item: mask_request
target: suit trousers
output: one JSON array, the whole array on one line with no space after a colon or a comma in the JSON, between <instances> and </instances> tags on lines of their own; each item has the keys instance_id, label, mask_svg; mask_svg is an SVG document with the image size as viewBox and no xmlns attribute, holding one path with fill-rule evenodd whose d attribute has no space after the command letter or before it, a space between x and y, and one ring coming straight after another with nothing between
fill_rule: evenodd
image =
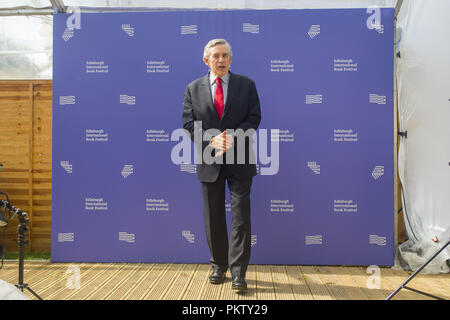
<instances>
[{"instance_id":1,"label":"suit trousers","mask_svg":"<svg viewBox=\"0 0 450 320\"><path fill-rule=\"evenodd\" d=\"M252 176L243 178L233 176L226 164L222 164L218 179L212 183L202 182L203 210L207 241L210 249L211 255L210 263L214 270L219 270L226 271L229 266L232 277L245 277L246 272L250 258L251 242L250 199L250 192L252 181ZM225 185L227 181L230 192L231 200L232 220L230 234L230 241L228 241L228 236L225 203Z\"/></svg>"}]
</instances>

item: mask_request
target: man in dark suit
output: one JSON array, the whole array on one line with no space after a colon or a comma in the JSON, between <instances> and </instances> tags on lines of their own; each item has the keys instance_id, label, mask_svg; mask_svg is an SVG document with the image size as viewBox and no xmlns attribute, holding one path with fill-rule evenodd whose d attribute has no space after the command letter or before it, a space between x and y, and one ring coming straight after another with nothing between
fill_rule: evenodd
<instances>
[{"instance_id":1,"label":"man in dark suit","mask_svg":"<svg viewBox=\"0 0 450 320\"><path fill-rule=\"evenodd\" d=\"M229 72L232 56L231 46L223 39L213 39L205 46L203 61L211 69L207 75L192 82L186 88L183 107L183 125L195 142L197 151L201 158L197 163L197 174L202 186L203 208L207 240L211 253L210 261L213 271L209 278L211 283L218 284L223 283L228 267L232 276L232 289L239 291L247 291L245 276L250 257L251 239L250 208L250 191L253 177L256 173L255 157L253 153L251 136L257 129L261 119L260 102L254 82L247 77ZM232 221L229 242L225 212L225 182L230 190L231 199Z\"/></svg>"}]
</instances>

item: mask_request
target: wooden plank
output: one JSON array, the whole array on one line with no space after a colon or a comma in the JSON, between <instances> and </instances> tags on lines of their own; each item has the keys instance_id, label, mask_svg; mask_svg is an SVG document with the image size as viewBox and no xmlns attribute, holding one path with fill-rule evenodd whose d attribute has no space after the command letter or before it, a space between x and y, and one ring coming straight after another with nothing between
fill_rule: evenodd
<instances>
[{"instance_id":1,"label":"wooden plank","mask_svg":"<svg viewBox=\"0 0 450 320\"><path fill-rule=\"evenodd\" d=\"M25 99L29 98L29 84L26 86L22 86L19 88L17 88L11 87L11 90L6 90L4 87L0 89L0 97L4 98L5 100L8 98L12 98L13 100L17 100L13 98L19 97Z\"/></svg>"},{"instance_id":2,"label":"wooden plank","mask_svg":"<svg viewBox=\"0 0 450 320\"><path fill-rule=\"evenodd\" d=\"M225 279L223 285L222 283L222 288L219 300L237 300L242 293L236 293L238 292L232 290L232 280L231 275L229 271L227 271Z\"/></svg>"},{"instance_id":3,"label":"wooden plank","mask_svg":"<svg viewBox=\"0 0 450 320\"><path fill-rule=\"evenodd\" d=\"M312 294L304 278L299 266L286 266L286 270L288 278L288 280L293 291L293 295L294 295L293 299L298 300L313 300Z\"/></svg>"},{"instance_id":4,"label":"wooden plank","mask_svg":"<svg viewBox=\"0 0 450 320\"><path fill-rule=\"evenodd\" d=\"M197 270L198 266L197 264L190 264L186 265L182 271L181 271L172 285L167 291L163 298L165 300L180 300L184 295L186 290L189 286L192 279Z\"/></svg>"},{"instance_id":5,"label":"wooden plank","mask_svg":"<svg viewBox=\"0 0 450 320\"><path fill-rule=\"evenodd\" d=\"M12 196L16 196L20 195L25 196L28 198L29 193L29 189L25 188L11 187L7 186L2 189L10 198L11 200Z\"/></svg>"},{"instance_id":6,"label":"wooden plank","mask_svg":"<svg viewBox=\"0 0 450 320\"><path fill-rule=\"evenodd\" d=\"M256 265L256 279L258 295L258 300L274 300L276 299L272 277L271 270L269 265Z\"/></svg>"},{"instance_id":7,"label":"wooden plank","mask_svg":"<svg viewBox=\"0 0 450 320\"><path fill-rule=\"evenodd\" d=\"M69 276L77 276L71 272L68 272L69 268L78 267L80 271L80 285L82 280L82 277L90 273L93 273L97 271L95 268L95 264L90 264L84 263L77 265L70 263L59 263L53 265L61 267L60 268L57 278L53 278L53 281L48 281L46 286L37 293L45 300L55 299L55 297L61 297L61 292L65 292L65 295L72 293L75 288L68 288L68 280ZM69 282L71 285L75 283Z\"/></svg>"},{"instance_id":8,"label":"wooden plank","mask_svg":"<svg viewBox=\"0 0 450 320\"><path fill-rule=\"evenodd\" d=\"M122 299L133 300L137 300L142 298L146 293L148 291L153 287L155 282L157 282L159 278L163 276L169 266L168 264L155 264L144 276L142 280L131 289Z\"/></svg>"},{"instance_id":9,"label":"wooden plank","mask_svg":"<svg viewBox=\"0 0 450 320\"><path fill-rule=\"evenodd\" d=\"M126 298L130 292L144 280L146 276L156 264L140 264L136 270L128 275L129 276L123 280L120 284L120 286L110 293L106 295L103 299L110 300L117 300Z\"/></svg>"},{"instance_id":10,"label":"wooden plank","mask_svg":"<svg viewBox=\"0 0 450 320\"><path fill-rule=\"evenodd\" d=\"M18 95L14 94L16 95L4 95L0 96L0 102L1 104L5 103L18 102L25 102L29 101L29 97L26 95Z\"/></svg>"},{"instance_id":11,"label":"wooden plank","mask_svg":"<svg viewBox=\"0 0 450 320\"><path fill-rule=\"evenodd\" d=\"M96 264L91 264L91 268L87 272L83 273L80 267L80 283L81 281L80 288L69 289L73 291L65 297L64 295L64 299L70 299L79 300L83 298L90 293L91 290L95 289L95 286L102 282L112 273L116 271L114 263L106 264L102 264L98 263ZM59 284L61 285L66 286L66 280Z\"/></svg>"},{"instance_id":12,"label":"wooden plank","mask_svg":"<svg viewBox=\"0 0 450 320\"><path fill-rule=\"evenodd\" d=\"M444 298L450 298L450 282L445 283L441 283L440 279L438 274L434 275L428 274L430 275L420 274L420 273L412 279L406 286L437 296ZM397 270L390 268L394 276L398 276L401 280L399 285L405 281L413 272L406 272L402 270ZM424 299L433 299L420 294L416 294ZM450 279L450 274L447 274L447 279ZM407 291L412 292L406 289L402 289L401 291Z\"/></svg>"},{"instance_id":13,"label":"wooden plank","mask_svg":"<svg viewBox=\"0 0 450 320\"><path fill-rule=\"evenodd\" d=\"M43 187L37 187L39 188L33 187L32 189L33 195L37 197L35 198L39 198L39 196L46 196L50 198L51 196L51 189L47 188Z\"/></svg>"},{"instance_id":14,"label":"wooden plank","mask_svg":"<svg viewBox=\"0 0 450 320\"><path fill-rule=\"evenodd\" d=\"M18 93L23 92L23 95L28 95L28 88L29 82L18 83L14 83L11 81L7 81L4 80L0 81L0 95L4 95L12 92L14 93Z\"/></svg>"},{"instance_id":15,"label":"wooden plank","mask_svg":"<svg viewBox=\"0 0 450 320\"><path fill-rule=\"evenodd\" d=\"M35 227L40 225L39 224L41 221L44 225L41 227L50 227L49 224L51 221L51 217L47 215L41 216L41 214L36 214L36 212L35 210L34 219Z\"/></svg>"},{"instance_id":16,"label":"wooden plank","mask_svg":"<svg viewBox=\"0 0 450 320\"><path fill-rule=\"evenodd\" d=\"M25 85L29 83L31 81L29 80L18 80L12 79L14 80L0 80L0 85ZM52 82L52 80L31 80L35 83L43 84L47 84Z\"/></svg>"},{"instance_id":17,"label":"wooden plank","mask_svg":"<svg viewBox=\"0 0 450 320\"><path fill-rule=\"evenodd\" d=\"M2 157L8 158L9 163L2 159L2 161L5 165L5 168L11 168L16 167L20 168L25 169L24 167L16 164L18 160L24 160L28 161L28 144L26 139L29 133L29 124L25 123L14 126L7 122L3 123L0 122L0 127L7 126L1 129L2 135L2 139L0 140L0 144ZM16 162L11 162L12 160L16 161Z\"/></svg>"},{"instance_id":18,"label":"wooden plank","mask_svg":"<svg viewBox=\"0 0 450 320\"><path fill-rule=\"evenodd\" d=\"M68 263L55 263L50 266L55 267L56 271L52 273L54 274L49 274L46 279L46 280L41 283L33 283L33 286L36 286L36 291L42 298L46 300L51 298L53 294L56 294L65 289L69 290L70 294L74 291L67 288L67 278L73 274L68 272L70 267L78 267L80 271L80 281L82 281L82 276L91 273L91 274L97 271L95 268L96 265L91 263L91 264L84 263L79 265Z\"/></svg>"},{"instance_id":19,"label":"wooden plank","mask_svg":"<svg viewBox=\"0 0 450 320\"><path fill-rule=\"evenodd\" d=\"M2 170L0 171L0 175L3 177L18 177L26 179L28 179L28 170L26 169L15 167L10 167L4 166Z\"/></svg>"},{"instance_id":20,"label":"wooden plank","mask_svg":"<svg viewBox=\"0 0 450 320\"><path fill-rule=\"evenodd\" d=\"M333 275L336 282L345 292L348 297L347 300L370 300L367 296L362 290L361 288L356 286L349 273L349 269L352 267L325 267L326 271Z\"/></svg>"},{"instance_id":21,"label":"wooden plank","mask_svg":"<svg viewBox=\"0 0 450 320\"><path fill-rule=\"evenodd\" d=\"M29 148L28 152L29 158L29 176L28 189L29 203L28 220L29 218L28 227L29 231L28 234L29 248L32 252L33 248L33 200L33 163L34 165L33 156L34 130L31 129L34 128L34 114L33 91L33 83L29 83L29 97L31 102L30 109L30 114L29 118L31 130L28 130L29 134L28 140L29 142Z\"/></svg>"},{"instance_id":22,"label":"wooden plank","mask_svg":"<svg viewBox=\"0 0 450 320\"><path fill-rule=\"evenodd\" d=\"M272 277L274 285L275 295L277 300L293 300L294 296L293 291L289 283L289 282L286 270L284 266L279 266L275 265L277 266L272 266Z\"/></svg>"},{"instance_id":23,"label":"wooden plank","mask_svg":"<svg viewBox=\"0 0 450 320\"><path fill-rule=\"evenodd\" d=\"M163 276L158 279L154 284L151 289L146 292L142 299L147 300L158 300L163 298L168 289L176 278L178 274L182 271L186 264L170 264Z\"/></svg>"},{"instance_id":24,"label":"wooden plank","mask_svg":"<svg viewBox=\"0 0 450 320\"><path fill-rule=\"evenodd\" d=\"M407 278L407 274L403 271L399 273L394 271L392 268L380 268L381 279L380 288L390 293L398 287ZM402 290L395 296L394 296L393 300L417 300L432 299L420 295L411 291L406 290Z\"/></svg>"},{"instance_id":25,"label":"wooden plank","mask_svg":"<svg viewBox=\"0 0 450 320\"><path fill-rule=\"evenodd\" d=\"M366 295L369 300L384 300L387 296L389 294L388 290L385 290L369 287L367 283L369 278L372 275L366 273L367 267L347 267L348 274L349 280L353 282L356 286L360 288L362 292Z\"/></svg>"},{"instance_id":26,"label":"wooden plank","mask_svg":"<svg viewBox=\"0 0 450 320\"><path fill-rule=\"evenodd\" d=\"M184 300L198 300L201 296L206 285L207 278L211 268L208 264L199 264L194 275L193 276L191 281L189 285L186 289L181 299Z\"/></svg>"},{"instance_id":27,"label":"wooden plank","mask_svg":"<svg viewBox=\"0 0 450 320\"><path fill-rule=\"evenodd\" d=\"M0 182L2 185L17 184L22 184L27 183L28 179L26 178L17 178L13 177L13 178L4 177L0 177Z\"/></svg>"},{"instance_id":28,"label":"wooden plank","mask_svg":"<svg viewBox=\"0 0 450 320\"><path fill-rule=\"evenodd\" d=\"M52 230L47 226L44 227L34 227L33 234L34 236L39 235L45 235Z\"/></svg>"},{"instance_id":29,"label":"wooden plank","mask_svg":"<svg viewBox=\"0 0 450 320\"><path fill-rule=\"evenodd\" d=\"M51 265L45 269L45 273L39 277L30 278L25 281L32 289L34 291L43 298L42 293L45 292L46 288L52 285L53 283L58 282L61 277L61 273L65 272L65 266L61 264ZM31 293L27 292L28 296L33 299L36 299Z\"/></svg>"},{"instance_id":30,"label":"wooden plank","mask_svg":"<svg viewBox=\"0 0 450 320\"><path fill-rule=\"evenodd\" d=\"M87 299L91 300L96 300L105 299L109 296L113 294L126 282L142 267L142 263L136 263L132 264L127 264L122 268L112 277L100 288Z\"/></svg>"},{"instance_id":31,"label":"wooden plank","mask_svg":"<svg viewBox=\"0 0 450 320\"><path fill-rule=\"evenodd\" d=\"M141 298L156 299L187 299L194 300L212 296L220 300L279 299L291 298L296 299L339 299L345 296L335 288L341 287L347 293L349 299L383 299L408 277L408 273L401 270L394 270L390 268L380 268L381 289L367 289L367 278L372 275L366 273L366 267L284 266L262 266L250 265L247 272L247 278L249 285L248 295L238 295L231 291L231 279L228 274L224 285L213 286L209 284L210 266L205 264L200 265L130 264L79 264L82 287L78 290L66 288L68 276L67 270L72 264L43 261L35 263L25 261L24 278L31 288L45 299L137 299ZM448 290L450 283L450 275L445 274L437 275L419 275L410 283L411 287L449 299ZM0 273L0 278L10 283L17 283L18 263L6 261ZM431 299L425 296L403 289L393 299ZM35 299L30 293L26 293L30 298ZM254 286L250 285L253 280ZM211 288L209 293L207 287ZM293 292L291 297L289 291Z\"/></svg>"},{"instance_id":32,"label":"wooden plank","mask_svg":"<svg viewBox=\"0 0 450 320\"><path fill-rule=\"evenodd\" d=\"M81 299L85 300L90 299L94 300L98 300L100 299L115 286L120 279L121 273L127 265L125 262L121 264L114 264L113 269L109 272L105 272L101 277L96 279L95 284L91 284L91 287L94 286L87 295L86 295Z\"/></svg>"},{"instance_id":33,"label":"wooden plank","mask_svg":"<svg viewBox=\"0 0 450 320\"><path fill-rule=\"evenodd\" d=\"M301 270L305 280L310 290L314 300L331 300L334 299L326 287L325 284L318 275L318 267L312 266L301 266Z\"/></svg>"},{"instance_id":34,"label":"wooden plank","mask_svg":"<svg viewBox=\"0 0 450 320\"><path fill-rule=\"evenodd\" d=\"M40 261L42 262L30 262L26 261L24 264L24 281L27 282L34 277L38 277L42 275L47 270L43 268L48 265L48 262ZM9 262L5 261L3 267L0 271L0 279L10 283L17 284L18 282L18 262Z\"/></svg>"},{"instance_id":35,"label":"wooden plank","mask_svg":"<svg viewBox=\"0 0 450 320\"><path fill-rule=\"evenodd\" d=\"M43 239L41 240L37 237L34 238L38 238L34 240L36 241L36 242L34 246L34 252L48 252L48 250L47 248L51 246L51 241L47 240L48 239ZM46 238L48 237L47 235Z\"/></svg>"},{"instance_id":36,"label":"wooden plank","mask_svg":"<svg viewBox=\"0 0 450 320\"><path fill-rule=\"evenodd\" d=\"M332 296L334 300L349 300L350 296L343 287L338 282L336 278L336 275L331 272L329 267L323 266L321 266L316 268L316 270L323 283L327 286L328 290Z\"/></svg>"}]
</instances>

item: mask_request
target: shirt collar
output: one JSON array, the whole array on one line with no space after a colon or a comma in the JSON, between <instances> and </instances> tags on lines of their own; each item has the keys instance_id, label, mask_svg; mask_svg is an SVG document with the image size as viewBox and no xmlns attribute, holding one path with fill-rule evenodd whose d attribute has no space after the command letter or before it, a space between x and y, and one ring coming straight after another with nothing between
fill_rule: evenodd
<instances>
[{"instance_id":1,"label":"shirt collar","mask_svg":"<svg viewBox=\"0 0 450 320\"><path fill-rule=\"evenodd\" d=\"M210 72L209 75L209 81L210 85L213 85L215 83L217 76L212 72ZM227 85L230 77L230 73L228 72L225 76L221 77L222 79L222 84L223 82L226 86Z\"/></svg>"}]
</instances>

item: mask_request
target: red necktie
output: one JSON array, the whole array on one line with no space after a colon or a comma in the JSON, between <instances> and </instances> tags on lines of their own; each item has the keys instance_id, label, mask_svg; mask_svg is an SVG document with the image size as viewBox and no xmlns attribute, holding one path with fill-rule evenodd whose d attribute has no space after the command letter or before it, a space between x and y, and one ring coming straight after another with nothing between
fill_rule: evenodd
<instances>
[{"instance_id":1,"label":"red necktie","mask_svg":"<svg viewBox=\"0 0 450 320\"><path fill-rule=\"evenodd\" d=\"M219 78L216 78L217 87L215 93L214 102L215 108L220 119L222 118L222 116L224 108L224 101L223 88L221 83L222 81L222 79L218 77Z\"/></svg>"}]
</instances>

